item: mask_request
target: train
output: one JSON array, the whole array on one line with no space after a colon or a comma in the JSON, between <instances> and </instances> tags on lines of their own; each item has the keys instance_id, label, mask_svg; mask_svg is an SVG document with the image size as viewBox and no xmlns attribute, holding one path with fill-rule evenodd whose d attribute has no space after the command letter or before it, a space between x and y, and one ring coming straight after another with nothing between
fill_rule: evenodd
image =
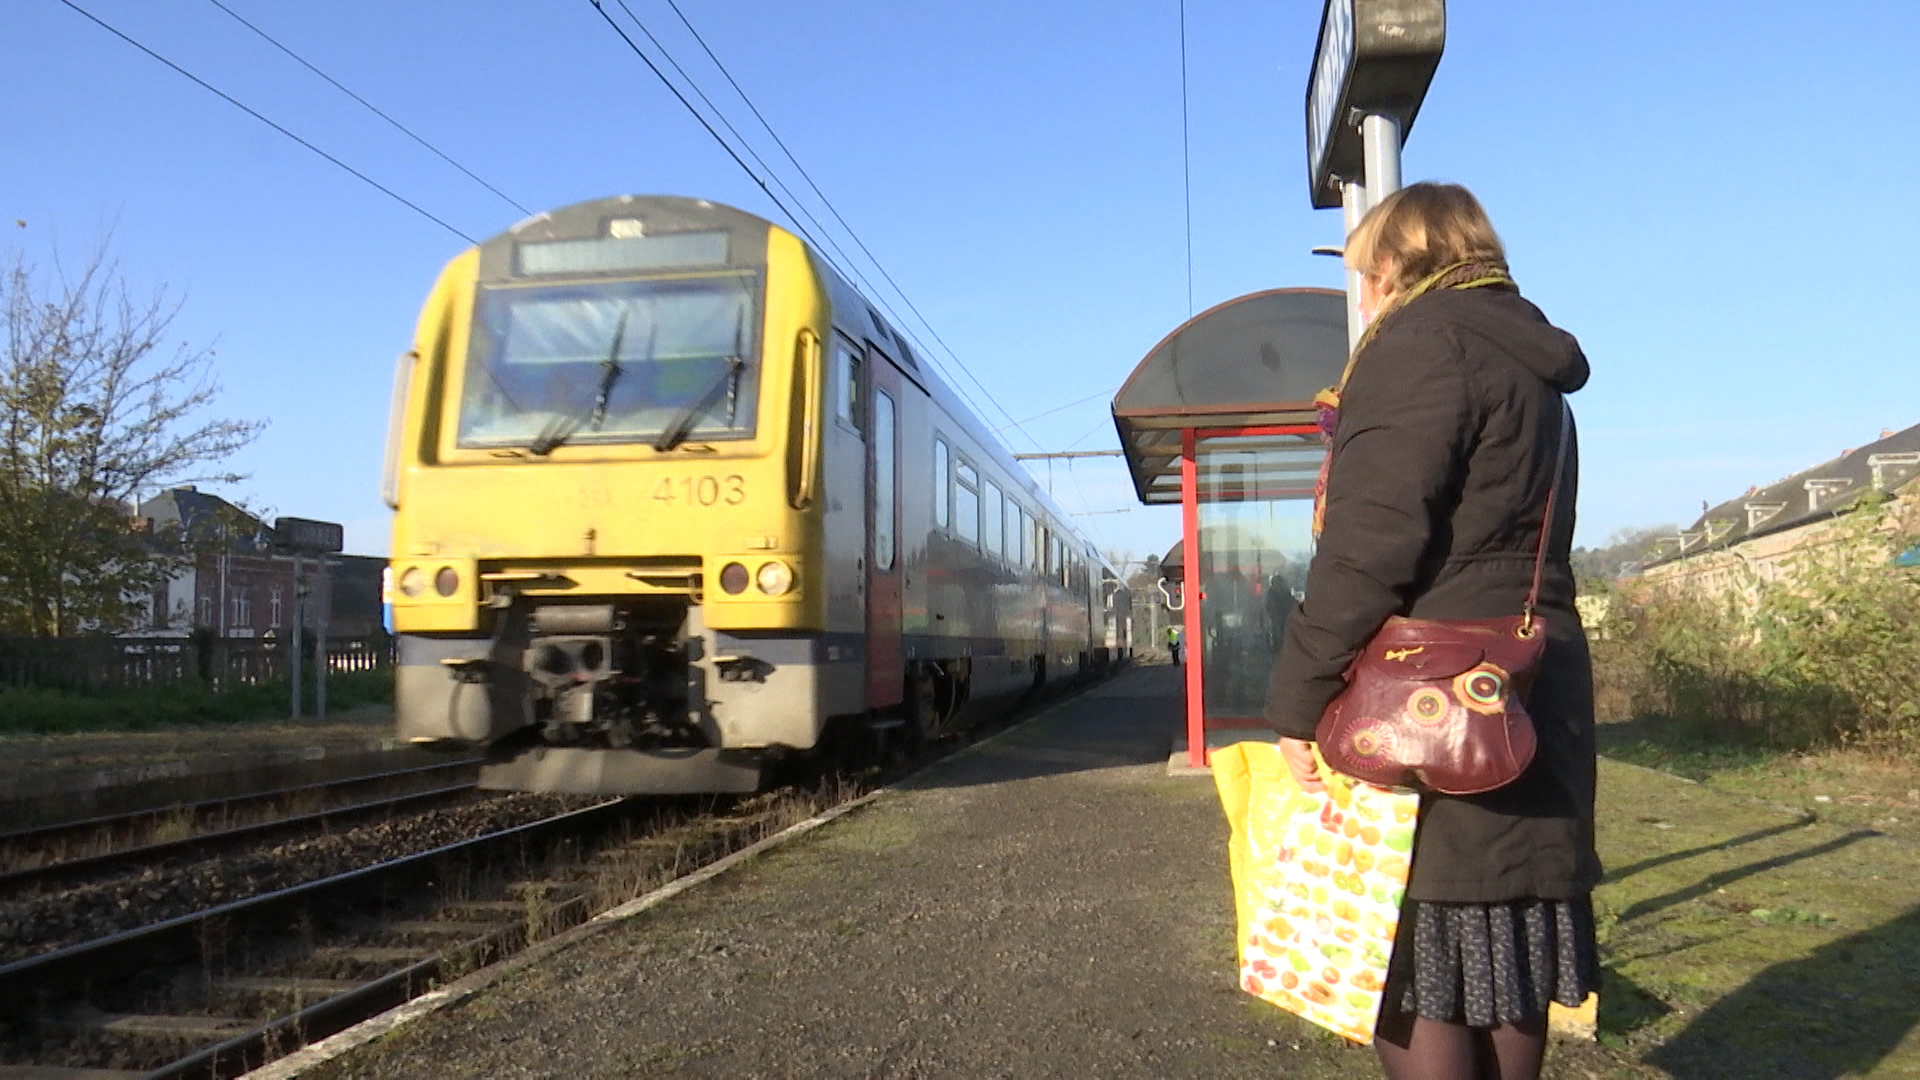
<instances>
[{"instance_id":1,"label":"train","mask_svg":"<svg viewBox=\"0 0 1920 1080\"><path fill-rule=\"evenodd\" d=\"M496 789L609 794L741 793L759 789L776 765L854 740L909 747L959 732L1024 695L1114 669L1132 656L1131 600L1121 576L898 329L804 238L763 218L713 201L675 196L617 196L540 213L452 258L439 273L396 371L382 495L394 513L388 589L397 649L395 700L398 738L409 744L481 753L483 786Z\"/></svg>"}]
</instances>

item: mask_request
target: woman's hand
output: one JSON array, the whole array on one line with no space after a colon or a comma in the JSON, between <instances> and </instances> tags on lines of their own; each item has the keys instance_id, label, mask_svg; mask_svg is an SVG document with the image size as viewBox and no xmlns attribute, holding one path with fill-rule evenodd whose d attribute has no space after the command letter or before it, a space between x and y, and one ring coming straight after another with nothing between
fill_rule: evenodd
<instances>
[{"instance_id":1,"label":"woman's hand","mask_svg":"<svg viewBox=\"0 0 1920 1080\"><path fill-rule=\"evenodd\" d=\"M1295 780L1304 791L1316 793L1324 790L1317 768L1312 742L1283 737L1278 740L1279 750Z\"/></svg>"}]
</instances>

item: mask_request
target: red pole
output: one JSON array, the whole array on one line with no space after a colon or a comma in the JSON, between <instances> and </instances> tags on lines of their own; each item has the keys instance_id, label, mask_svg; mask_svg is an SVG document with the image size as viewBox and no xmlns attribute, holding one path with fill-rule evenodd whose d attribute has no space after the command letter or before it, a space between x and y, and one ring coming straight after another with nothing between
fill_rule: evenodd
<instances>
[{"instance_id":1,"label":"red pole","mask_svg":"<svg viewBox=\"0 0 1920 1080\"><path fill-rule=\"evenodd\" d=\"M1200 769L1208 764L1204 718L1204 680L1201 662L1203 651L1200 647L1200 605L1204 599L1199 586L1199 537L1196 447L1197 441L1194 429L1182 430L1181 480L1182 484L1183 535L1182 595L1184 603L1182 641L1185 667L1187 726L1190 766Z\"/></svg>"}]
</instances>

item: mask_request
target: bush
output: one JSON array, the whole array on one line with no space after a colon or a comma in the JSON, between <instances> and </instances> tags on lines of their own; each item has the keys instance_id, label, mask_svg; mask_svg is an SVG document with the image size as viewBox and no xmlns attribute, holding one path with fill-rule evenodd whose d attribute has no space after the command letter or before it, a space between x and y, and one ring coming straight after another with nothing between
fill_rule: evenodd
<instances>
[{"instance_id":1,"label":"bush","mask_svg":"<svg viewBox=\"0 0 1920 1080\"><path fill-rule=\"evenodd\" d=\"M1916 538L1913 515L1895 516L1889 503L1874 501L1861 506L1792 556L1791 570L1770 582L1743 568L1731 589L1713 593L1698 587L1627 582L1608 587L1605 618L1593 629L1597 697L1604 719L1660 716L1723 739L1785 749L1848 744L1905 755L1920 752L1920 570L1895 564L1893 553L1909 549Z\"/></svg>"},{"instance_id":2,"label":"bush","mask_svg":"<svg viewBox=\"0 0 1920 1080\"><path fill-rule=\"evenodd\" d=\"M147 730L176 726L257 722L284 719L288 716L290 688L286 680L236 685L217 693L202 683L191 681L149 688L104 691L95 693L48 689L0 687L0 735L69 733L114 730ZM390 670L330 674L328 681L329 712L392 701L393 675ZM305 685L303 715L312 716L314 691L310 677Z\"/></svg>"}]
</instances>

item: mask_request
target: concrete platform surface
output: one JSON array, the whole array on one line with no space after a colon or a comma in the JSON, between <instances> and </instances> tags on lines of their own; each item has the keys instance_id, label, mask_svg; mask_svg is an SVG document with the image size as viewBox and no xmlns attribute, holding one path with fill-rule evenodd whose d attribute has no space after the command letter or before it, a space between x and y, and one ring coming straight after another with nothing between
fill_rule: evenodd
<instances>
[{"instance_id":1,"label":"concrete platform surface","mask_svg":"<svg viewBox=\"0 0 1920 1080\"><path fill-rule=\"evenodd\" d=\"M1181 707L1176 669L1138 667L984 746L954 758L866 807L631 920L506 977L486 991L304 1074L322 1077L932 1076L989 1077L1321 1077L1378 1075L1374 1056L1240 993L1233 968L1233 914L1222 816L1211 784L1165 775Z\"/></svg>"}]
</instances>

